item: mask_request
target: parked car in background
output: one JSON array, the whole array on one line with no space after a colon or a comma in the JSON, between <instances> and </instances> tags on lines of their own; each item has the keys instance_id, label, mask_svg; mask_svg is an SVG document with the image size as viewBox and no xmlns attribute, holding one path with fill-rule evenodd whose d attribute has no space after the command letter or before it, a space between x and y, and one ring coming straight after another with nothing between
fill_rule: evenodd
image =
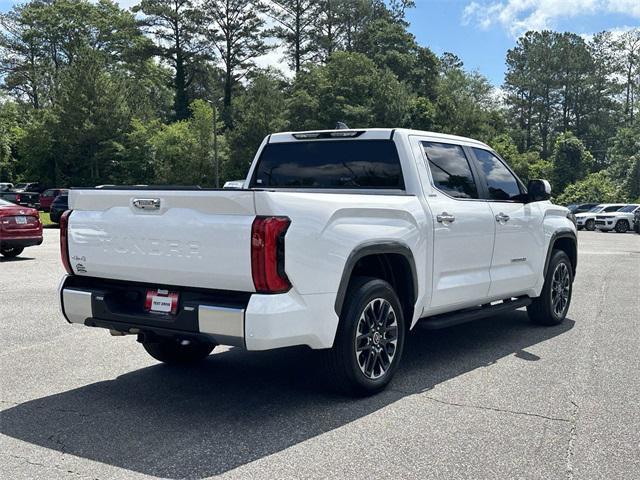
<instances>
[{"instance_id":1,"label":"parked car in background","mask_svg":"<svg viewBox=\"0 0 640 480\"><path fill-rule=\"evenodd\" d=\"M567 206L567 207L571 213L576 214L590 211L590 210L598 205L597 203L585 203L581 204L572 204Z\"/></svg>"},{"instance_id":2,"label":"parked car in background","mask_svg":"<svg viewBox=\"0 0 640 480\"><path fill-rule=\"evenodd\" d=\"M0 198L14 204L32 208L38 208L39 202L40 194L36 192L24 192L8 191L0 192Z\"/></svg>"},{"instance_id":3,"label":"parked car in background","mask_svg":"<svg viewBox=\"0 0 640 480\"><path fill-rule=\"evenodd\" d=\"M13 191L18 192L34 192L41 193L47 188L39 182L25 182L23 183L19 183L14 186Z\"/></svg>"},{"instance_id":4,"label":"parked car in background","mask_svg":"<svg viewBox=\"0 0 640 480\"><path fill-rule=\"evenodd\" d=\"M577 230L585 229L591 231L595 230L596 226L595 222L597 213L607 213L617 211L627 204L599 204L587 212L575 214Z\"/></svg>"},{"instance_id":5,"label":"parked car in background","mask_svg":"<svg viewBox=\"0 0 640 480\"><path fill-rule=\"evenodd\" d=\"M41 244L43 240L42 227L37 209L20 206L16 205L5 200L0 199L0 254L5 257L12 258L21 254L25 247Z\"/></svg>"},{"instance_id":6,"label":"parked car in background","mask_svg":"<svg viewBox=\"0 0 640 480\"><path fill-rule=\"evenodd\" d=\"M1 183L0 184L0 192L9 191L13 189L14 187L14 186L12 183L4 182Z\"/></svg>"},{"instance_id":7,"label":"parked car in background","mask_svg":"<svg viewBox=\"0 0 640 480\"><path fill-rule=\"evenodd\" d=\"M634 229L636 233L640 234L640 211L636 211L635 215L634 216Z\"/></svg>"},{"instance_id":8,"label":"parked car in background","mask_svg":"<svg viewBox=\"0 0 640 480\"><path fill-rule=\"evenodd\" d=\"M629 204L617 211L608 213L597 214L595 223L598 230L605 231L610 231L614 230L619 233L625 233L633 228L634 216L636 212L640 211L640 204Z\"/></svg>"},{"instance_id":9,"label":"parked car in background","mask_svg":"<svg viewBox=\"0 0 640 480\"><path fill-rule=\"evenodd\" d=\"M41 193L39 199L40 209L46 212L48 212L52 204L56 197L62 193L67 193L69 189L54 188L56 189L48 189Z\"/></svg>"},{"instance_id":10,"label":"parked car in background","mask_svg":"<svg viewBox=\"0 0 640 480\"><path fill-rule=\"evenodd\" d=\"M56 223L60 223L60 218L64 212L68 209L68 192L63 192L55 198L50 207L50 218L52 222Z\"/></svg>"}]
</instances>

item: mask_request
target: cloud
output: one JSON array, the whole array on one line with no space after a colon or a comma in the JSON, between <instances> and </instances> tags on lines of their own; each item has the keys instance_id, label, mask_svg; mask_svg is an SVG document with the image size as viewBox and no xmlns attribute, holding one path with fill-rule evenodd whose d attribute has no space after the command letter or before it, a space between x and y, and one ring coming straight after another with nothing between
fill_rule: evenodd
<instances>
[{"instance_id":1,"label":"cloud","mask_svg":"<svg viewBox=\"0 0 640 480\"><path fill-rule=\"evenodd\" d=\"M579 16L612 13L619 13L640 18L640 0L504 0L500 1L492 0L474 1L467 4L463 10L462 19L463 25L474 25L485 30L496 25L503 27L514 37L519 35L528 30L539 30L553 28L559 20Z\"/></svg>"}]
</instances>

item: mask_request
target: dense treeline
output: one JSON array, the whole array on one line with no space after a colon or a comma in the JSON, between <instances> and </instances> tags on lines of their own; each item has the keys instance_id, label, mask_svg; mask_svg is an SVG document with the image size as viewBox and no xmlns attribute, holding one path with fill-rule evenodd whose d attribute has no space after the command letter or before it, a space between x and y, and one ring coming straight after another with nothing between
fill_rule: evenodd
<instances>
[{"instance_id":1,"label":"dense treeline","mask_svg":"<svg viewBox=\"0 0 640 480\"><path fill-rule=\"evenodd\" d=\"M415 5L411 0L146 0L128 12L109 0L31 0L0 16L0 181L38 180L53 185L92 185L106 183L212 184L243 177L262 138L273 131L330 128L339 120L353 127L406 127L466 135L486 141L499 151L523 178L550 177L561 200L619 200L640 198L640 29L617 35L605 31L589 39L570 33L527 32L508 53L504 88L496 90L480 73L467 71L458 57L448 52L438 58L429 48L420 45L408 30L404 12ZM257 68L256 60L277 47L290 71Z\"/></svg>"}]
</instances>

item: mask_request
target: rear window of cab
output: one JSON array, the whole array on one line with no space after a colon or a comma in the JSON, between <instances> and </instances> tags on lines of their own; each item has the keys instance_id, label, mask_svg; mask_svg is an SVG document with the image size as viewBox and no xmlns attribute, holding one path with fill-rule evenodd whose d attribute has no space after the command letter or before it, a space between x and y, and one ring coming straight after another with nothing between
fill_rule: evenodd
<instances>
[{"instance_id":1,"label":"rear window of cab","mask_svg":"<svg viewBox=\"0 0 640 480\"><path fill-rule=\"evenodd\" d=\"M251 183L251 188L340 189L381 189L404 190L405 186L399 157L395 144L392 140L318 140L267 144L259 157Z\"/></svg>"}]
</instances>

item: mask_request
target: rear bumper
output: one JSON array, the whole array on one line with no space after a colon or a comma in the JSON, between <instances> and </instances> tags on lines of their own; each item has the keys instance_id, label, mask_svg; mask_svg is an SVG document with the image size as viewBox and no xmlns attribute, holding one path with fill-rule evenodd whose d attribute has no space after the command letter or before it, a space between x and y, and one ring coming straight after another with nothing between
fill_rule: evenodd
<instances>
[{"instance_id":1,"label":"rear bumper","mask_svg":"<svg viewBox=\"0 0 640 480\"><path fill-rule=\"evenodd\" d=\"M179 292L180 298L177 315L164 315L145 312L142 307L141 292L158 286L66 275L61 281L59 291L62 314L68 322L109 329L126 333L150 333L163 336L204 337L218 344L242 347L248 350L263 350L298 345L306 345L312 348L328 348L332 346L339 319L332 308L335 301L335 294L326 294L302 296L292 291L284 294L270 295L204 290L179 287L163 287Z\"/></svg>"},{"instance_id":2,"label":"rear bumper","mask_svg":"<svg viewBox=\"0 0 640 480\"><path fill-rule=\"evenodd\" d=\"M12 248L17 247L19 248L33 246L42 244L43 240L42 236L37 237L18 237L14 238L10 237L0 239L0 246Z\"/></svg>"}]
</instances>

